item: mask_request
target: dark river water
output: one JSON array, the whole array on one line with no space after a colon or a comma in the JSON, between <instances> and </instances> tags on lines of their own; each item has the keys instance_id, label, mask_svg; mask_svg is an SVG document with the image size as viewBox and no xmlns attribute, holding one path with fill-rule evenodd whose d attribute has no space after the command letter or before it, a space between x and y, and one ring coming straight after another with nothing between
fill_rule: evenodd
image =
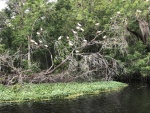
<instances>
[{"instance_id":1,"label":"dark river water","mask_svg":"<svg viewBox=\"0 0 150 113\"><path fill-rule=\"evenodd\" d=\"M150 86L146 85L130 85L130 86L120 91L108 93L104 93L99 95L93 96L89 96L89 95L72 100L57 100L49 102L32 102L17 104L11 104L7 103L0 104L0 113L150 113Z\"/></svg>"}]
</instances>

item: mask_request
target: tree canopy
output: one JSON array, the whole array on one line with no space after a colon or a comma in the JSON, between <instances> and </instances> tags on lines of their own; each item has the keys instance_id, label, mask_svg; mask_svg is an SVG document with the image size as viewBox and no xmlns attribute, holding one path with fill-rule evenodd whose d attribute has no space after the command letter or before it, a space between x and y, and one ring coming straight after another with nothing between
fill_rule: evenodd
<instances>
[{"instance_id":1,"label":"tree canopy","mask_svg":"<svg viewBox=\"0 0 150 113\"><path fill-rule=\"evenodd\" d=\"M40 72L43 72L43 75L50 75L53 73L59 73L63 72L71 77L91 80L97 78L103 80L110 80L117 77L121 78L125 76L139 75L145 77L149 76L150 71L150 53L149 41L150 33L149 29L150 23L150 6L149 8L150 2L149 0L80 0L59 0L52 2L45 0L10 0L7 2L8 6L0 12L0 29L1 27L0 36L1 42L0 46L1 58L0 56L1 64L1 72L12 74L12 70L18 73L22 79L23 75Z\"/></svg>"}]
</instances>

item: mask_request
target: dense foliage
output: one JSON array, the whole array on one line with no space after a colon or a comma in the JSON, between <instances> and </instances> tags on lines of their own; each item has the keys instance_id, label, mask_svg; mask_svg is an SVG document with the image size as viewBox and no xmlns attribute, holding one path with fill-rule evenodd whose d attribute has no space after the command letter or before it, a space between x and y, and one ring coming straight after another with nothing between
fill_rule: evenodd
<instances>
[{"instance_id":1,"label":"dense foliage","mask_svg":"<svg viewBox=\"0 0 150 113\"><path fill-rule=\"evenodd\" d=\"M138 75L145 77L149 76L150 72L150 52L149 41L150 33L149 28L150 0L76 0L78 1L70 0L59 0L56 2L52 2L45 0L9 0L7 8L0 12L1 20L0 24L1 30L0 35L1 39L0 50L1 54L0 58L1 62L1 70L2 74L11 75L11 77L7 77L13 84L15 80L22 82L24 76L32 73L43 72L43 76L46 75L46 77L54 73L58 73L65 72L60 78L66 75L79 79L92 80L96 78L104 80L110 80L117 77L121 78L125 76L134 76ZM14 72L17 76L13 76Z\"/></svg>"}]
</instances>

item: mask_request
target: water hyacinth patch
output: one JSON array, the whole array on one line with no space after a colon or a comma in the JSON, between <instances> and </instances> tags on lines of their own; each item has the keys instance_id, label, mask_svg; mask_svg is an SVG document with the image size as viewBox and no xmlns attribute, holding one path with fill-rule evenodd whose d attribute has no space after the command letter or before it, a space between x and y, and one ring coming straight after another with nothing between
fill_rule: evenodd
<instances>
[{"instance_id":1,"label":"water hyacinth patch","mask_svg":"<svg viewBox=\"0 0 150 113\"><path fill-rule=\"evenodd\" d=\"M117 90L126 86L128 85L123 83L111 81L109 82L88 82L78 83L74 82L68 83L53 83L47 84L49 83L43 84L29 84L19 85L19 84L12 86L4 86L0 85L0 91L1 89L0 96L0 101L3 102L17 102L28 101L35 100L33 101L45 100L49 100L61 98L65 98L69 99L71 98L75 98L82 95L87 94L93 94L96 92L100 93L101 92Z\"/></svg>"}]
</instances>

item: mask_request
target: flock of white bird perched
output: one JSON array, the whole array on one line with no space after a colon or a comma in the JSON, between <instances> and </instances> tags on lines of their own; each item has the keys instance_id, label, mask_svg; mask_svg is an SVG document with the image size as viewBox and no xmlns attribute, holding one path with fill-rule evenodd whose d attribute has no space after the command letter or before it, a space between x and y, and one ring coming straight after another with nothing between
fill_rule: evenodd
<instances>
[{"instance_id":1,"label":"flock of white bird perched","mask_svg":"<svg viewBox=\"0 0 150 113\"><path fill-rule=\"evenodd\" d=\"M84 29L83 29L81 24L79 23L78 22L76 27L75 27L77 31L76 31L73 29L70 30L73 32L74 36L78 36L78 33L79 31L84 32ZM67 38L69 46L73 46L74 45L72 41L70 39L69 41L69 36L65 37ZM87 39L86 41L84 38L83 43L82 45L87 44ZM64 36L59 36L58 39L59 42L63 37ZM102 31L97 31L96 34L98 34L102 33ZM99 26L100 24L101 23L96 23L95 26ZM104 39L108 36L104 36L103 39ZM78 51L77 52L78 54Z\"/></svg>"},{"instance_id":2,"label":"flock of white bird perched","mask_svg":"<svg viewBox=\"0 0 150 113\"><path fill-rule=\"evenodd\" d=\"M78 30L76 31L73 30L72 28L72 31L75 36L78 32L76 32L79 31L85 32L84 31L84 29L83 29L81 24L79 23L77 23L76 29ZM36 46L44 44L43 43L43 41L42 40L38 40L38 43L32 39L30 40L31 44L37 45ZM66 38L68 41L69 46L73 46L74 45L72 41L70 39L69 41L69 36L66 37ZM60 40L64 37L62 36L60 36L59 35L58 40ZM40 32L36 32L36 33L39 37L41 34ZM87 40L83 40L84 44L86 42L87 44ZM43 46L47 48L48 46L49 45L45 45ZM97 26L100 24L98 23L94 24ZM43 28L40 28L40 31L43 31ZM99 33L101 32L99 31L98 31Z\"/></svg>"},{"instance_id":3,"label":"flock of white bird perched","mask_svg":"<svg viewBox=\"0 0 150 113\"><path fill-rule=\"evenodd\" d=\"M44 44L43 43L43 41L42 40L38 40L38 44L35 40L31 39L30 38L30 43L36 45L36 46ZM35 33L39 36L42 34L39 32ZM47 45L42 45L47 48L49 46ZM43 28L40 28L40 31L43 31Z\"/></svg>"}]
</instances>

